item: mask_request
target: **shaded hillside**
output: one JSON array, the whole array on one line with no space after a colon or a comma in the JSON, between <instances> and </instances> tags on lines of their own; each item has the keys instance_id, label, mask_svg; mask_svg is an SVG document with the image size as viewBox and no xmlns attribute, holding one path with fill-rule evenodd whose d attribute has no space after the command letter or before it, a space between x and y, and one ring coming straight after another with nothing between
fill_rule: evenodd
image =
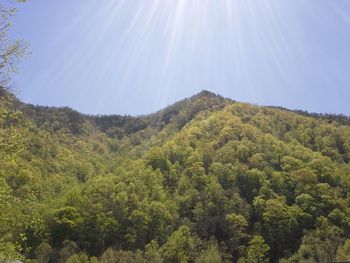
<instances>
[{"instance_id":1,"label":"shaded hillside","mask_svg":"<svg viewBox=\"0 0 350 263\"><path fill-rule=\"evenodd\" d=\"M140 116L120 115L90 115L82 114L68 107L56 107L38 106L22 103L10 94L7 96L11 96L15 102L15 107L23 112L27 118L32 120L39 126L56 131L61 128L69 128L72 133L78 134L83 132L83 124L87 121L89 121L100 130L110 135L121 134L132 134L150 127L160 130L165 126L172 123L175 129L181 129L185 124L189 122L199 113L207 110L212 111L220 110L226 105L234 103L232 99L227 99L208 91L204 90L199 93L189 98L184 99L157 112L149 115ZM303 116L316 118L317 119L326 120L330 123L335 123L338 125L350 125L350 117L344 115L332 114L311 113L304 111L287 109L282 107L276 107L270 106L265 108L277 109L288 112L296 113ZM0 96L4 96L7 92L2 89Z\"/></svg>"},{"instance_id":2,"label":"shaded hillside","mask_svg":"<svg viewBox=\"0 0 350 263\"><path fill-rule=\"evenodd\" d=\"M203 91L198 94L178 102L159 111L153 114L136 117L115 115L109 116L92 116L91 118L102 131L109 133L116 128L122 129L127 134L136 132L144 129L148 127L156 128L158 130L171 123L174 123L174 128L179 129L194 118L197 113L207 110L214 111L224 107L228 100L227 100L208 91Z\"/></svg>"},{"instance_id":3,"label":"shaded hillside","mask_svg":"<svg viewBox=\"0 0 350 263\"><path fill-rule=\"evenodd\" d=\"M22 110L28 132L27 149L21 153L17 162L3 160L0 184L1 207L6 212L0 215L0 222L4 226L0 233L1 242L27 259L35 259L39 262L108 262L123 259L127 262L208 262L214 258L218 262L328 262L346 259L350 243L350 127L347 116L309 114L278 108L254 106L237 102L204 91L153 114L144 116L87 116L68 108L55 108L27 105L15 100L15 109Z\"/></svg>"},{"instance_id":4,"label":"shaded hillside","mask_svg":"<svg viewBox=\"0 0 350 263\"><path fill-rule=\"evenodd\" d=\"M25 116L33 121L40 127L56 132L60 129L68 129L74 134L80 134L84 132L84 123L88 122L100 130L110 135L121 133L122 135L132 134L150 127L160 130L165 126L172 123L175 129L181 129L184 125L190 121L199 113L206 110L213 111L221 109L228 103L233 101L224 98L207 91L202 91L196 95L178 102L159 111L153 114L142 116L114 115L103 115L93 116L81 114L74 110L67 107L57 108L59 107L51 107L37 106L22 103L16 99L16 108L22 111Z\"/></svg>"}]
</instances>

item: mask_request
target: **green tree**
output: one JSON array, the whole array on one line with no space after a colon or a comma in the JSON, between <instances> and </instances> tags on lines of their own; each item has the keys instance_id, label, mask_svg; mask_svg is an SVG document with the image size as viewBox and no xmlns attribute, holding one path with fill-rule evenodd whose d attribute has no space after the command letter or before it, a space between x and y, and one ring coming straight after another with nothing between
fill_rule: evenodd
<instances>
[{"instance_id":1,"label":"green tree","mask_svg":"<svg viewBox=\"0 0 350 263\"><path fill-rule=\"evenodd\" d=\"M270 250L270 248L265 242L265 241L262 236L256 235L249 241L249 245L247 249L247 258L248 262L253 263L265 263L269 262L268 254Z\"/></svg>"},{"instance_id":2,"label":"green tree","mask_svg":"<svg viewBox=\"0 0 350 263\"><path fill-rule=\"evenodd\" d=\"M0 86L5 86L9 79L11 73L16 72L16 66L19 60L22 58L26 51L27 43L21 40L12 40L8 38L8 33L11 27L10 19L15 15L17 11L15 8L9 7L4 4L0 4L0 10L1 14L0 19ZM25 0L17 0L17 2L25 2Z\"/></svg>"},{"instance_id":3,"label":"green tree","mask_svg":"<svg viewBox=\"0 0 350 263\"><path fill-rule=\"evenodd\" d=\"M18 243L20 237L16 236L19 222L18 221L22 214L20 205L21 201L13 197L11 192L4 178L5 174L4 167L4 162L10 160L16 159L20 153L25 149L25 142L24 129L17 124L20 117L20 113L12 109L12 98L4 88L8 81L10 76L16 69L16 64L21 57L25 52L25 45L23 41L17 40L9 40L8 33L11 26L10 19L16 14L16 9L0 4L0 212L0 223L1 227L0 234L0 260L5 258L10 259L21 259L23 256L19 253L20 247Z\"/></svg>"},{"instance_id":4,"label":"green tree","mask_svg":"<svg viewBox=\"0 0 350 263\"><path fill-rule=\"evenodd\" d=\"M244 216L231 213L233 214L228 214L225 219L227 226L229 237L229 243L230 249L232 254L235 259L238 259L240 252L249 238L249 236L247 233L248 222Z\"/></svg>"},{"instance_id":5,"label":"green tree","mask_svg":"<svg viewBox=\"0 0 350 263\"><path fill-rule=\"evenodd\" d=\"M159 246L157 242L153 240L152 242L147 245L146 244L145 251L145 259L147 262L162 263L163 261L161 253Z\"/></svg>"},{"instance_id":6,"label":"green tree","mask_svg":"<svg viewBox=\"0 0 350 263\"><path fill-rule=\"evenodd\" d=\"M339 261L349 261L350 259L350 239L347 239L342 246L338 248L336 255L336 260Z\"/></svg>"},{"instance_id":7,"label":"green tree","mask_svg":"<svg viewBox=\"0 0 350 263\"><path fill-rule=\"evenodd\" d=\"M54 211L50 224L50 230L54 244L58 245L62 242L67 239L76 240L80 226L81 228L82 219L78 212L76 208L72 207L64 207Z\"/></svg>"},{"instance_id":8,"label":"green tree","mask_svg":"<svg viewBox=\"0 0 350 263\"><path fill-rule=\"evenodd\" d=\"M196 258L195 263L220 263L224 262L221 255L217 244L215 243L210 243L208 247L209 248L207 248L199 254L200 255Z\"/></svg>"},{"instance_id":9,"label":"green tree","mask_svg":"<svg viewBox=\"0 0 350 263\"><path fill-rule=\"evenodd\" d=\"M97 258L93 257L91 258L90 259L86 253L80 252L80 253L72 255L71 258L70 256L66 262L67 263L98 263L98 262Z\"/></svg>"},{"instance_id":10,"label":"green tree","mask_svg":"<svg viewBox=\"0 0 350 263\"><path fill-rule=\"evenodd\" d=\"M292 206L288 206L283 198L278 199L273 199L266 201L266 202L263 214L263 231L264 237L271 249L271 257L274 261L282 257L289 250L293 250L297 248L299 239L302 235L302 228L298 220L304 215L300 208Z\"/></svg>"},{"instance_id":11,"label":"green tree","mask_svg":"<svg viewBox=\"0 0 350 263\"><path fill-rule=\"evenodd\" d=\"M346 246L343 246L344 250L338 248L342 243L341 233L341 229L331 224L328 219L324 217L318 218L316 223L317 227L315 230L309 232L303 237L302 242L296 254L291 257L291 262L334 262L336 257L337 249L340 257L342 255L342 251L346 253Z\"/></svg>"},{"instance_id":12,"label":"green tree","mask_svg":"<svg viewBox=\"0 0 350 263\"><path fill-rule=\"evenodd\" d=\"M189 228L186 226L182 226L170 236L167 241L162 248L162 254L166 262L182 263L190 261L193 261L196 256L198 252L199 241L197 237L191 233Z\"/></svg>"},{"instance_id":13,"label":"green tree","mask_svg":"<svg viewBox=\"0 0 350 263\"><path fill-rule=\"evenodd\" d=\"M45 243L47 242L40 244L36 249L36 257L35 257L38 262L39 263L48 263L52 254L53 250L49 243Z\"/></svg>"}]
</instances>

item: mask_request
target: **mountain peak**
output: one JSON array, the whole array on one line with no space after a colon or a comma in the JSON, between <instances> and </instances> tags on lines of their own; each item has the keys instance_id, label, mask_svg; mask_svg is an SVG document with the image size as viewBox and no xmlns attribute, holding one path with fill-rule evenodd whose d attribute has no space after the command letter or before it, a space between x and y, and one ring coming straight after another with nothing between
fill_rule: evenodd
<instances>
[{"instance_id":1,"label":"mountain peak","mask_svg":"<svg viewBox=\"0 0 350 263\"><path fill-rule=\"evenodd\" d=\"M203 90L198 93L199 94L194 95L194 97L217 97L218 95L210 91L206 90Z\"/></svg>"}]
</instances>

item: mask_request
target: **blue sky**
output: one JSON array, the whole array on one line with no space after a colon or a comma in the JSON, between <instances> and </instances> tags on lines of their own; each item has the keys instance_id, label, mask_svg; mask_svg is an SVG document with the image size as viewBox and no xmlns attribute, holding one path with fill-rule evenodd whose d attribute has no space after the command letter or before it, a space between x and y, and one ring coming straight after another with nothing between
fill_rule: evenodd
<instances>
[{"instance_id":1,"label":"blue sky","mask_svg":"<svg viewBox=\"0 0 350 263\"><path fill-rule=\"evenodd\" d=\"M30 0L18 6L19 12L13 23L11 37L26 39L30 44L31 54L19 66L20 72L13 77L20 98L29 103L53 106L69 106L81 112L93 114L144 114L153 112L178 100L192 95L204 89L241 101L264 105L272 105L311 111L350 114L350 0L325 1L312 0L104 0Z\"/></svg>"}]
</instances>

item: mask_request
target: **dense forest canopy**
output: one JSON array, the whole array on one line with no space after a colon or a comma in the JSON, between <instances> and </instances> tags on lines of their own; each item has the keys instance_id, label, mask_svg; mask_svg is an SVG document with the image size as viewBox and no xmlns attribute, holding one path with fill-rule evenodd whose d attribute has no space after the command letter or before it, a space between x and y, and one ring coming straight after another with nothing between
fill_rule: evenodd
<instances>
[{"instance_id":1,"label":"dense forest canopy","mask_svg":"<svg viewBox=\"0 0 350 263\"><path fill-rule=\"evenodd\" d=\"M2 89L1 95L2 101L13 101L1 115L1 154L10 157L1 159L0 213L0 259L17 259L30 262L328 262L350 259L350 164L350 125L346 116L310 114L277 108L255 106L230 100L206 91L172 105L154 114L136 117L128 116L87 116L68 108L53 108L29 105L21 102L8 92ZM5 136L9 132L17 139L10 145Z\"/></svg>"}]
</instances>

